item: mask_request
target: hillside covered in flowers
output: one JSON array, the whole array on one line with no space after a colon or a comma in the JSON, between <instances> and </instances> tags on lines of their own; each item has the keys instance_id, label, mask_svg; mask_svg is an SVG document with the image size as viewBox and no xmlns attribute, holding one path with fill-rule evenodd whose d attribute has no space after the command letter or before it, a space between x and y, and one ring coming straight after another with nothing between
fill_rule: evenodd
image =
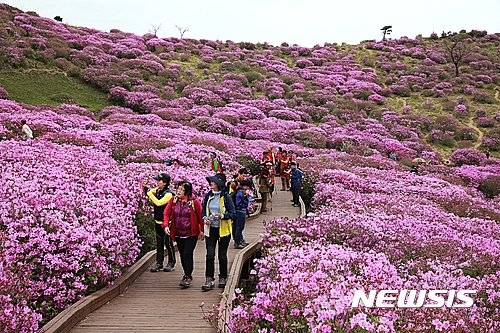
<instances>
[{"instance_id":1,"label":"hillside covered in flowers","mask_svg":"<svg viewBox=\"0 0 500 333\"><path fill-rule=\"evenodd\" d=\"M216 151L232 174L242 166L255 167L263 150L268 146L293 149L308 178L304 195L310 214L292 221L276 219L265 224L262 241L265 256L256 264L257 292L248 299L237 295L238 304L227 324L233 332L497 332L500 325L500 259L499 255L500 187L500 34L477 30L384 41L365 41L357 45L328 44L307 48L284 43L279 46L241 42L159 38L152 34L141 36L116 30L108 32L70 26L0 3L0 215L0 332L34 332L62 309L112 281L146 251L151 242L148 226L151 211L140 191L141 181L167 171L175 181L190 180L198 197L208 189L205 178L210 172L207 152ZM350 309L349 300L356 289L477 289L474 306L468 309ZM72 91L62 94L54 86L50 102L35 102L21 92L33 88L46 89L50 79L56 76L71 83ZM35 140L23 140L19 123L24 118L35 133ZM419 175L409 174L409 166L417 156L429 162L421 167ZM81 101L80 91L95 91L94 105ZM454 61L457 50L464 53L461 61ZM166 159L175 159L180 163L167 166ZM387 158L395 152L396 161Z\"/></svg>"}]
</instances>

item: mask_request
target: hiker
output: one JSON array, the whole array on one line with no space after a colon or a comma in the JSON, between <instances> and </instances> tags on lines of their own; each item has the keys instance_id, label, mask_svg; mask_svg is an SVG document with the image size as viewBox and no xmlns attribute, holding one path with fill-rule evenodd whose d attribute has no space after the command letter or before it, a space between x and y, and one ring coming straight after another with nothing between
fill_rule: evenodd
<instances>
[{"instance_id":1,"label":"hiker","mask_svg":"<svg viewBox=\"0 0 500 333\"><path fill-rule=\"evenodd\" d=\"M272 164L273 166L276 163L275 154L273 153L272 148L270 145L267 150L267 156L269 160Z\"/></svg>"},{"instance_id":2,"label":"hiker","mask_svg":"<svg viewBox=\"0 0 500 333\"><path fill-rule=\"evenodd\" d=\"M489 159L490 155L490 150L488 149L490 148L486 149L485 154L487 159Z\"/></svg>"},{"instance_id":3,"label":"hiker","mask_svg":"<svg viewBox=\"0 0 500 333\"><path fill-rule=\"evenodd\" d=\"M410 171L410 173L414 173L418 175L418 166L416 165L412 165Z\"/></svg>"},{"instance_id":4,"label":"hiker","mask_svg":"<svg viewBox=\"0 0 500 333\"><path fill-rule=\"evenodd\" d=\"M230 184L229 189L228 189L230 194L238 188L241 181L245 180L249 174L248 170L246 168L242 168L238 170L238 174L234 177L234 179Z\"/></svg>"},{"instance_id":5,"label":"hiker","mask_svg":"<svg viewBox=\"0 0 500 333\"><path fill-rule=\"evenodd\" d=\"M285 170L290 162L286 151L283 151L280 161L280 175L282 186L281 191L286 191L289 186L289 177L288 179L289 174L285 174Z\"/></svg>"},{"instance_id":6,"label":"hiker","mask_svg":"<svg viewBox=\"0 0 500 333\"><path fill-rule=\"evenodd\" d=\"M143 181L142 186L143 193L149 197L154 206L155 234L156 232L156 265L151 270L151 272L157 272L163 269L164 272L169 272L174 270L176 261L175 255L175 251L172 239L166 234L162 225L164 221L164 211L167 204L173 196L173 195L169 188L171 180L170 174L162 173L154 177L157 182L157 187L152 189L148 189L146 180ZM163 268L164 256L164 248L167 247L168 257L168 264Z\"/></svg>"},{"instance_id":7,"label":"hiker","mask_svg":"<svg viewBox=\"0 0 500 333\"><path fill-rule=\"evenodd\" d=\"M286 188L287 191L291 191L290 177L292 169L290 163L287 165L286 165L283 171L282 178L282 185L284 180Z\"/></svg>"},{"instance_id":8,"label":"hiker","mask_svg":"<svg viewBox=\"0 0 500 333\"><path fill-rule=\"evenodd\" d=\"M293 204L291 204L295 207L299 207L300 205L299 201L301 184L302 174L300 170L299 170L296 162L292 161L290 164L291 168L291 188L293 199Z\"/></svg>"},{"instance_id":9,"label":"hiker","mask_svg":"<svg viewBox=\"0 0 500 333\"><path fill-rule=\"evenodd\" d=\"M33 139L33 133L31 129L27 124L26 120L22 119L24 120L21 120L22 130L23 136L26 140L29 139Z\"/></svg>"},{"instance_id":10,"label":"hiker","mask_svg":"<svg viewBox=\"0 0 500 333\"><path fill-rule=\"evenodd\" d=\"M394 161L396 161L397 157L396 158L396 153L394 152L393 151L390 155L390 159Z\"/></svg>"},{"instance_id":11,"label":"hiker","mask_svg":"<svg viewBox=\"0 0 500 333\"><path fill-rule=\"evenodd\" d=\"M235 206L236 210L235 214L234 225L235 229L234 236L235 243L234 248L237 249L242 249L248 245L248 243L244 241L243 235L242 233L244 229L246 221L247 209L252 196L247 194L247 191L252 188L253 182L249 179L245 179L240 182L240 186L236 192L236 202Z\"/></svg>"},{"instance_id":12,"label":"hiker","mask_svg":"<svg viewBox=\"0 0 500 333\"><path fill-rule=\"evenodd\" d=\"M260 165L264 165L268 162L270 161L268 154L268 152L267 151L263 151L262 154L260 161Z\"/></svg>"},{"instance_id":13,"label":"hiker","mask_svg":"<svg viewBox=\"0 0 500 333\"><path fill-rule=\"evenodd\" d=\"M193 187L191 183L186 181L181 181L178 186L175 197L171 198L164 212L164 221L162 225L167 235L170 235L170 239L176 241L184 274L179 286L187 288L191 285L192 279L192 273L194 266L193 254L198 240L204 241L204 226L202 218L202 207L200 201L192 195Z\"/></svg>"},{"instance_id":14,"label":"hiker","mask_svg":"<svg viewBox=\"0 0 500 333\"><path fill-rule=\"evenodd\" d=\"M278 176L280 176L280 164L283 151L282 147L278 147L278 151L276 155L276 161L275 170L276 168L275 174Z\"/></svg>"},{"instance_id":15,"label":"hiker","mask_svg":"<svg viewBox=\"0 0 500 333\"><path fill-rule=\"evenodd\" d=\"M275 187L275 171L273 166L274 166L271 162L267 162L266 165L267 169L269 170L270 188L269 197L269 201L271 201Z\"/></svg>"},{"instance_id":16,"label":"hiker","mask_svg":"<svg viewBox=\"0 0 500 333\"><path fill-rule=\"evenodd\" d=\"M229 182L227 188L228 188L228 192L230 195L234 205L236 206L236 191L241 188L240 183L247 178L247 177L249 173L247 169L246 168L242 168L238 170L238 174L233 177L233 181ZM236 229L235 220L233 220L232 233L233 239L237 239L235 233Z\"/></svg>"},{"instance_id":17,"label":"hiker","mask_svg":"<svg viewBox=\"0 0 500 333\"><path fill-rule=\"evenodd\" d=\"M209 155L211 159L211 170L215 172L216 173L222 173L225 171L221 161L220 160L217 156L215 152L210 152Z\"/></svg>"},{"instance_id":18,"label":"hiker","mask_svg":"<svg viewBox=\"0 0 500 333\"><path fill-rule=\"evenodd\" d=\"M267 204L269 196L271 182L270 181L270 177L268 168L263 167L259 175L259 182L258 180L259 188L259 192L261 195L262 200L261 213L265 213L268 211L267 208Z\"/></svg>"},{"instance_id":19,"label":"hiker","mask_svg":"<svg viewBox=\"0 0 500 333\"><path fill-rule=\"evenodd\" d=\"M205 223L206 255L206 266L205 273L206 279L205 283L202 287L202 291L208 291L214 288L215 284L215 249L218 242L219 273L218 288L224 288L227 281L228 271L227 252L231 237L232 231L232 221L235 216L235 208L232 200L225 188L226 178L224 174L218 173L212 176L206 178L210 185L211 190L205 195L202 206L202 217Z\"/></svg>"}]
</instances>

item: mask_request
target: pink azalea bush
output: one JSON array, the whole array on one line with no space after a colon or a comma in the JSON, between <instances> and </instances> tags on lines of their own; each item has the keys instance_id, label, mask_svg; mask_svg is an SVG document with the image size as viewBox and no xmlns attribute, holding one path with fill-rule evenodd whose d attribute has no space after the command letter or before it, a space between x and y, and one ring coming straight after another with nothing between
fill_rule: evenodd
<instances>
[{"instance_id":1,"label":"pink azalea bush","mask_svg":"<svg viewBox=\"0 0 500 333\"><path fill-rule=\"evenodd\" d=\"M410 173L384 168L384 162L377 168L348 166L352 163L329 154L301 164L315 167L307 170L318 177L314 199L315 211L304 218L292 219L276 219L267 222L262 237L264 256L255 263L259 281L255 295L249 301L237 292L235 299L237 306L233 309L229 323L230 330L236 332L289 331L307 327L314 332L346 331L387 332L426 332L441 331L444 327L448 331L474 331L495 332L500 318L498 280L499 254L497 250L499 229L494 216L500 216L500 204L489 202L475 192L430 176L416 176ZM443 308L439 309L404 308L382 309L361 307L351 308L352 295L358 289L365 290L396 289L426 290L431 289L477 289L473 307L466 309ZM490 170L499 170L499 165Z\"/></svg>"}]
</instances>

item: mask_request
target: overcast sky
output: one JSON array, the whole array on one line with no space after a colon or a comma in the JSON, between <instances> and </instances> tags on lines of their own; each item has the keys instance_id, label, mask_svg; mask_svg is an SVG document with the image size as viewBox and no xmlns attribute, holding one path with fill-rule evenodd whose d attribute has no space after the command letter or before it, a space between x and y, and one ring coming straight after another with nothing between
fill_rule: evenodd
<instances>
[{"instance_id":1,"label":"overcast sky","mask_svg":"<svg viewBox=\"0 0 500 333\"><path fill-rule=\"evenodd\" d=\"M34 11L43 17L53 18L58 15L62 17L64 23L107 31L114 29L142 35L152 30L152 26L162 26L157 35L161 37L181 37L175 25L190 29L184 34L185 38L254 42L267 42L276 46L284 42L309 47L327 42L358 44L361 40L381 39L381 28L387 25L393 25L393 32L390 37L397 38L404 36L412 38L420 34L426 38L433 32L437 33L472 29L485 30L489 33L500 32L500 0L423 0L417 1L387 0L248 0L72 0L0 0L24 11Z\"/></svg>"}]
</instances>

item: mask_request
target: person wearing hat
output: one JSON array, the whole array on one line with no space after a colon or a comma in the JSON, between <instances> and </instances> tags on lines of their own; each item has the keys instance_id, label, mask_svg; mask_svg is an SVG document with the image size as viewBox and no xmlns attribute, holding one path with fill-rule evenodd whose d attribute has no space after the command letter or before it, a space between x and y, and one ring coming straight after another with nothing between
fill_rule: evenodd
<instances>
[{"instance_id":1,"label":"person wearing hat","mask_svg":"<svg viewBox=\"0 0 500 333\"><path fill-rule=\"evenodd\" d=\"M215 285L215 249L218 242L219 274L218 286L223 289L226 285L228 273L227 266L227 252L231 237L232 231L232 221L235 216L235 208L232 199L225 189L226 179L224 174L218 173L214 175L206 178L209 183L211 189L205 196L202 205L202 217L205 222L205 241L207 254L206 255L206 268L205 273L206 279L205 283L202 287L203 292L213 289Z\"/></svg>"},{"instance_id":2,"label":"person wearing hat","mask_svg":"<svg viewBox=\"0 0 500 333\"><path fill-rule=\"evenodd\" d=\"M164 217L164 211L167 204L172 197L172 193L168 187L170 184L171 179L169 174L162 173L153 178L157 181L157 187L152 189L148 189L146 180L143 181L142 186L143 193L149 197L154 206L154 215L156 239L156 265L151 270L151 272L157 272L163 269L166 273L167 272L173 271L176 264L175 251L172 239L166 235L162 225ZM168 257L168 264L163 268L164 256L164 247L167 247Z\"/></svg>"},{"instance_id":3,"label":"person wearing hat","mask_svg":"<svg viewBox=\"0 0 500 333\"><path fill-rule=\"evenodd\" d=\"M217 173L221 173L224 171L221 163L215 152L210 152L209 155L211 159L211 170Z\"/></svg>"},{"instance_id":4,"label":"person wearing hat","mask_svg":"<svg viewBox=\"0 0 500 333\"><path fill-rule=\"evenodd\" d=\"M291 180L291 188L293 199L293 206L295 207L299 207L299 201L301 182L302 175L300 171L299 171L297 167L297 163L295 161L291 161L293 162L290 162L291 170L290 176Z\"/></svg>"}]
</instances>

